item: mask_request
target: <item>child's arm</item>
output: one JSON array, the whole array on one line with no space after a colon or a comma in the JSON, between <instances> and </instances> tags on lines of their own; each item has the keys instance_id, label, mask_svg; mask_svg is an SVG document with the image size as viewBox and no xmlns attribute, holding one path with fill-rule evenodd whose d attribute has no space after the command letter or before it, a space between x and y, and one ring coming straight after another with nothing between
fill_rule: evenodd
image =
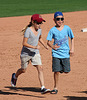
<instances>
[{"instance_id":1,"label":"child's arm","mask_svg":"<svg viewBox=\"0 0 87 100\"><path fill-rule=\"evenodd\" d=\"M47 50L48 48L47 44L46 46L41 36L39 37L39 41Z\"/></svg>"},{"instance_id":2,"label":"child's arm","mask_svg":"<svg viewBox=\"0 0 87 100\"><path fill-rule=\"evenodd\" d=\"M37 49L39 49L39 46L35 46L29 45L27 42L28 40L29 39L24 37L23 40L23 46L30 48Z\"/></svg>"},{"instance_id":3,"label":"child's arm","mask_svg":"<svg viewBox=\"0 0 87 100\"><path fill-rule=\"evenodd\" d=\"M60 46L54 45L53 45L51 41L48 40L47 42L48 46L52 48L53 49L57 50Z\"/></svg>"},{"instance_id":4,"label":"child's arm","mask_svg":"<svg viewBox=\"0 0 87 100\"><path fill-rule=\"evenodd\" d=\"M70 55L73 56L74 52L74 38L71 39L71 44Z\"/></svg>"}]
</instances>

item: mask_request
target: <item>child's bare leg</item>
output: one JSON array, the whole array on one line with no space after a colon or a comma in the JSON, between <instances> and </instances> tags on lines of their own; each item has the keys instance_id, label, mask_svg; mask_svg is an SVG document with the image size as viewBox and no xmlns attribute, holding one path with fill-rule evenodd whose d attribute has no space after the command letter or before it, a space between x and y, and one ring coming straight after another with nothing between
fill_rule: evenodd
<instances>
[{"instance_id":1,"label":"child's bare leg","mask_svg":"<svg viewBox=\"0 0 87 100\"><path fill-rule=\"evenodd\" d=\"M43 70L42 66L37 65L34 67L36 67L38 72L38 76L40 83L41 86L44 86L44 81Z\"/></svg>"},{"instance_id":2,"label":"child's bare leg","mask_svg":"<svg viewBox=\"0 0 87 100\"><path fill-rule=\"evenodd\" d=\"M58 82L59 76L59 72L54 72L54 89L57 89L58 87Z\"/></svg>"},{"instance_id":3,"label":"child's bare leg","mask_svg":"<svg viewBox=\"0 0 87 100\"><path fill-rule=\"evenodd\" d=\"M23 69L21 68L17 70L16 74L14 73L12 74L11 83L12 87L15 87L16 85L17 79L20 74L25 73L26 69Z\"/></svg>"},{"instance_id":4,"label":"child's bare leg","mask_svg":"<svg viewBox=\"0 0 87 100\"><path fill-rule=\"evenodd\" d=\"M17 79L19 75L26 72L26 69L19 68L21 69L18 69L15 75L15 76Z\"/></svg>"}]
</instances>

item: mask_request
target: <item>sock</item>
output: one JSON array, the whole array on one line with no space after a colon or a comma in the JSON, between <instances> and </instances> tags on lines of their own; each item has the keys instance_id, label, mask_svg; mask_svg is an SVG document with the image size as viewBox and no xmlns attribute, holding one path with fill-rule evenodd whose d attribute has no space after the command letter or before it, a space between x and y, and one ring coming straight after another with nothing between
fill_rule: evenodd
<instances>
[{"instance_id":1,"label":"sock","mask_svg":"<svg viewBox=\"0 0 87 100\"><path fill-rule=\"evenodd\" d=\"M42 86L41 89L42 91L44 87L45 89L45 86Z\"/></svg>"}]
</instances>

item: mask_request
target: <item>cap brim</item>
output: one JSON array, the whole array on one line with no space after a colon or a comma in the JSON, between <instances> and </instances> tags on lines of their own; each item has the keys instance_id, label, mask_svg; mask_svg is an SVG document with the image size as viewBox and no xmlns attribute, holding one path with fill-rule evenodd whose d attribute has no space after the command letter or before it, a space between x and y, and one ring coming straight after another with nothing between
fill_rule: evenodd
<instances>
[{"instance_id":1,"label":"cap brim","mask_svg":"<svg viewBox=\"0 0 87 100\"><path fill-rule=\"evenodd\" d=\"M39 24L39 21L41 23L42 22L46 22L44 19L40 18L36 20Z\"/></svg>"},{"instance_id":2,"label":"cap brim","mask_svg":"<svg viewBox=\"0 0 87 100\"><path fill-rule=\"evenodd\" d=\"M46 22L44 19L43 22Z\"/></svg>"}]
</instances>

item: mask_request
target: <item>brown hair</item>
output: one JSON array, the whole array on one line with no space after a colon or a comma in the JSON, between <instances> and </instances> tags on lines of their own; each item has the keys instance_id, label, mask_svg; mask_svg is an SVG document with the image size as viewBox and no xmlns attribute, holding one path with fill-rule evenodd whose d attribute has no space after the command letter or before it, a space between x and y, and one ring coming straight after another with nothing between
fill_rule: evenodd
<instances>
[{"instance_id":1,"label":"brown hair","mask_svg":"<svg viewBox=\"0 0 87 100\"><path fill-rule=\"evenodd\" d=\"M27 28L32 26L32 22L31 22L24 28L23 28L21 32L23 32L23 34L24 34Z\"/></svg>"},{"instance_id":2,"label":"brown hair","mask_svg":"<svg viewBox=\"0 0 87 100\"><path fill-rule=\"evenodd\" d=\"M32 20L27 26L23 28L21 32L23 32L23 34L24 34L27 28L32 26ZM36 19L34 22L35 23L37 23Z\"/></svg>"}]
</instances>

